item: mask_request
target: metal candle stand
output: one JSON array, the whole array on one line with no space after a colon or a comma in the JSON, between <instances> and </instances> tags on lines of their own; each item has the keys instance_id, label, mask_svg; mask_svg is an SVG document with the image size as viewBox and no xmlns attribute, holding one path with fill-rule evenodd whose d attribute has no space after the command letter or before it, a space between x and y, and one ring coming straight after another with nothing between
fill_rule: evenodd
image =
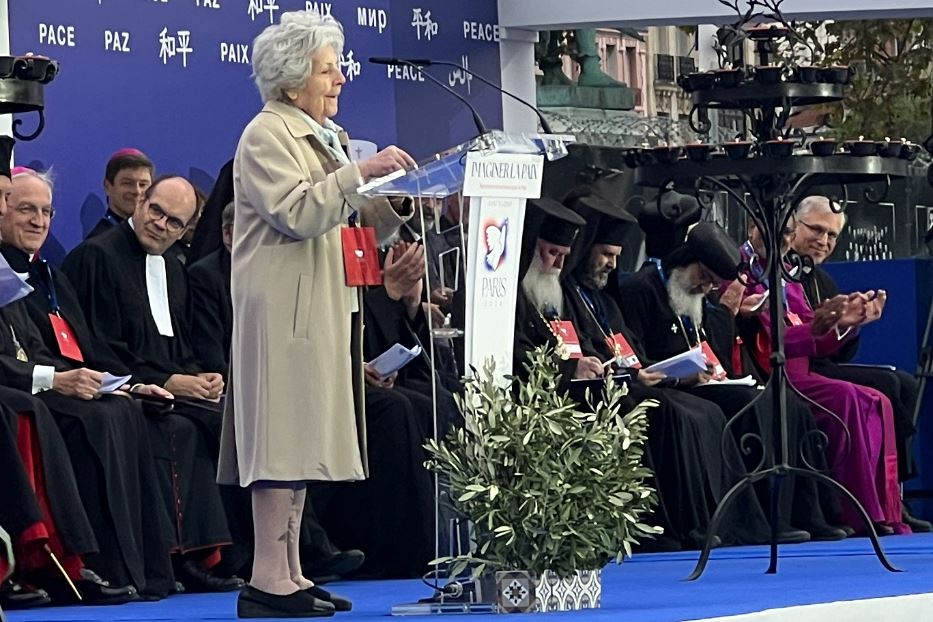
<instances>
[{"instance_id":1,"label":"metal candle stand","mask_svg":"<svg viewBox=\"0 0 933 622\"><path fill-rule=\"evenodd\" d=\"M793 106L839 101L843 96L845 82L826 82L821 79L840 79L830 74L819 75L821 81L804 83L786 69L775 83L764 83L743 71L743 79L727 87L708 84L692 90L693 110L690 123L699 134L708 134L710 126L705 113L711 108L743 111L748 123L750 141L738 140L732 148L710 145L708 150L688 147L685 158L678 147L630 150L625 156L626 165L634 166L637 183L659 189L658 207L665 190L688 188L706 208L710 206L709 194L722 191L741 206L761 231L768 254L765 275L773 290L769 297L772 371L768 387L729 421L723 436L732 435L732 424L747 414L762 395L769 393L778 425L775 442L766 442L760 434L748 434L742 439L743 449L751 438L761 446L762 458L753 470L744 474L722 499L711 520L699 560L688 579L693 581L702 575L709 560L712 544L726 511L741 492L763 479L770 479L770 562L767 573L777 573L777 544L780 488L785 478L795 476L813 479L835 490L856 509L871 540L875 554L886 569L898 572L884 554L871 520L862 505L848 489L808 462L804 451L813 434L802 437L799 448L789 447L786 390L798 391L788 382L783 341L785 308L783 279L798 281L802 272L813 264L808 258L793 254L782 261L782 232L800 199L814 186L830 186L840 189L839 211L845 208L849 183L870 183L864 199L876 203L883 201L893 178L907 176L908 161L917 155L916 147L906 144L899 149L861 156L850 152L816 155L795 153L795 148L804 146L790 139L790 131L784 129ZM793 35L789 28L757 29L754 35L743 34L759 42L758 52L775 50L774 46L760 44L768 31L774 40ZM799 451L802 467L790 464L791 451ZM840 418L823 408L828 415L849 434ZM828 439L823 432L815 432L821 445ZM742 19L733 29L740 34L745 23ZM768 16L786 25L780 14ZM705 84L701 78L693 84Z\"/></svg>"}]
</instances>

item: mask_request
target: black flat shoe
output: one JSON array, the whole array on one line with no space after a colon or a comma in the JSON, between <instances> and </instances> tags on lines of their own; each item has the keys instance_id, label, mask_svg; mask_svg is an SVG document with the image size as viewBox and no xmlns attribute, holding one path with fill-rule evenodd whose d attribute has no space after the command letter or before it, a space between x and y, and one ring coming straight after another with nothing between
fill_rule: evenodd
<instances>
[{"instance_id":1,"label":"black flat shoe","mask_svg":"<svg viewBox=\"0 0 933 622\"><path fill-rule=\"evenodd\" d=\"M28 587L13 581L5 581L0 588L0 609L7 610L15 610L46 606L51 604L51 599L46 591L41 589Z\"/></svg>"},{"instance_id":2,"label":"black flat shoe","mask_svg":"<svg viewBox=\"0 0 933 622\"><path fill-rule=\"evenodd\" d=\"M352 602L345 598L331 593L316 585L304 590L304 592L309 594L319 600L331 603L334 607L335 611L340 612L350 611L352 608Z\"/></svg>"},{"instance_id":3,"label":"black flat shoe","mask_svg":"<svg viewBox=\"0 0 933 622\"><path fill-rule=\"evenodd\" d=\"M191 593L198 592L225 592L234 591L242 588L246 585L244 581L238 577L221 577L212 573L193 560L185 560L176 567L176 577L182 584L187 592Z\"/></svg>"},{"instance_id":4,"label":"black flat shoe","mask_svg":"<svg viewBox=\"0 0 933 622\"><path fill-rule=\"evenodd\" d=\"M248 585L240 592L237 603L237 615L241 618L291 618L314 617L329 617L334 615L335 609L332 604L318 599L305 591L299 591L286 596L270 594Z\"/></svg>"}]
</instances>

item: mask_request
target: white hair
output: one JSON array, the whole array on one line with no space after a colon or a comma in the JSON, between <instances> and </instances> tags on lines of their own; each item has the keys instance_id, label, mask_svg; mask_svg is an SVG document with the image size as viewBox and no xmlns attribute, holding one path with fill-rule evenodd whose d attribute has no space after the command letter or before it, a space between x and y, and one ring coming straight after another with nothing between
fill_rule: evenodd
<instances>
[{"instance_id":1,"label":"white hair","mask_svg":"<svg viewBox=\"0 0 933 622\"><path fill-rule=\"evenodd\" d=\"M54 175L51 168L43 172L37 171L23 167L18 169L18 171L12 175L11 180L27 177L33 177L38 179L46 185L48 189L51 201L54 195Z\"/></svg>"},{"instance_id":2,"label":"white hair","mask_svg":"<svg viewBox=\"0 0 933 622\"><path fill-rule=\"evenodd\" d=\"M846 223L846 216L844 211L839 211L839 205L831 201L828 197L816 195L812 195L806 197L800 201L794 213L796 218L804 217L808 214L812 212L828 214L831 213L839 215L842 219L842 228Z\"/></svg>"},{"instance_id":3,"label":"white hair","mask_svg":"<svg viewBox=\"0 0 933 622\"><path fill-rule=\"evenodd\" d=\"M679 316L688 316L696 327L701 327L703 323L703 314L704 294L690 294L690 283L683 266L671 269L666 285L671 306L675 313Z\"/></svg>"},{"instance_id":4,"label":"white hair","mask_svg":"<svg viewBox=\"0 0 933 622\"><path fill-rule=\"evenodd\" d=\"M535 252L530 265L522 281L523 290L536 309L543 313L556 312L558 316L563 316L563 292L560 281L561 268L553 268L547 272L543 270L543 261L539 253Z\"/></svg>"},{"instance_id":5,"label":"white hair","mask_svg":"<svg viewBox=\"0 0 933 622\"><path fill-rule=\"evenodd\" d=\"M275 101L285 101L285 91L298 90L305 85L312 71L311 58L326 46L331 46L338 55L342 53L344 42L343 26L330 15L321 16L317 11L293 11L282 13L280 23L266 27L253 41L252 57L253 77L264 102Z\"/></svg>"}]
</instances>

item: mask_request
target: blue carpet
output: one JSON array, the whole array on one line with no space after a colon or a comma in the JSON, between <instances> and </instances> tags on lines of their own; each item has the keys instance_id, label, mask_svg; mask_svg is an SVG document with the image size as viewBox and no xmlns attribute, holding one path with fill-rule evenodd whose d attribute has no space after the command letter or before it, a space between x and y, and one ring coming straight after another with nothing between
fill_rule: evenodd
<instances>
[{"instance_id":1,"label":"blue carpet","mask_svg":"<svg viewBox=\"0 0 933 622\"><path fill-rule=\"evenodd\" d=\"M692 569L698 554L694 552L637 555L620 566L610 565L603 574L602 609L558 615L560 620L623 620L627 622L667 622L744 613L794 605L933 592L933 533L885 538L881 541L893 563L905 572L892 574L884 570L872 553L868 539L861 538L829 543L811 543L781 547L778 575L766 575L768 547L738 547L716 550L704 576L694 583L682 580ZM129 621L235 620L236 594L216 595L180 595L155 603L137 603L114 607L84 607L50 608L8 613L10 622L59 622L108 620ZM337 615L337 619L385 620L393 604L415 601L429 594L419 581L381 581L377 582L351 582L329 585L328 589L353 599L355 611ZM542 619L543 613L521 617L520 620Z\"/></svg>"}]
</instances>

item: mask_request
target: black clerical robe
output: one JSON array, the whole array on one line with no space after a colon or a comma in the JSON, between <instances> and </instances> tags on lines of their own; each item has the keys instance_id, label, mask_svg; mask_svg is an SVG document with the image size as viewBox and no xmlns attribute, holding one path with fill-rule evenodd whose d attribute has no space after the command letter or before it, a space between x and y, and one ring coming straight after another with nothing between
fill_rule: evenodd
<instances>
[{"instance_id":1,"label":"black clerical robe","mask_svg":"<svg viewBox=\"0 0 933 622\"><path fill-rule=\"evenodd\" d=\"M192 336L193 346L202 369L223 374L226 380L228 372L233 321L232 303L230 289L231 267L231 256L226 247L222 246L188 267L188 274L190 283Z\"/></svg>"},{"instance_id":2,"label":"black clerical robe","mask_svg":"<svg viewBox=\"0 0 933 622\"><path fill-rule=\"evenodd\" d=\"M167 337L160 334L150 309L146 283L146 255L129 223L125 222L98 236L84 240L66 258L61 268L73 285L90 327L94 334L105 342L132 372L144 382L163 385L172 374L195 374L201 371L192 346L188 321L190 314L187 276L181 263L166 257L165 262L169 307L174 337Z\"/></svg>"},{"instance_id":3,"label":"black clerical robe","mask_svg":"<svg viewBox=\"0 0 933 622\"><path fill-rule=\"evenodd\" d=\"M671 388L647 387L637 382L638 369L631 368L632 381L629 388L630 405L646 399L658 400L659 406L649 411L648 444L647 458L655 475L659 498L659 507L656 518L665 529L665 535L687 546L695 544L697 536L705 533L718 503L745 469L735 441L721 443L727 419L716 403ZM605 339L615 333L622 334L641 362L648 360L640 337L626 326L619 305L603 291L586 288L572 276L564 282L565 299L569 301L578 320L585 355L596 356L605 362L616 356ZM727 542L748 544L765 541L769 532L764 513L755 495L748 491L736 501L737 510L727 516L720 532Z\"/></svg>"},{"instance_id":4,"label":"black clerical robe","mask_svg":"<svg viewBox=\"0 0 933 622\"><path fill-rule=\"evenodd\" d=\"M423 449L424 433L418 420L425 408L430 408L430 401L416 392L367 386L365 392L367 423L366 431L370 470L368 479L358 482L333 484L333 498L321 512L321 519L329 535L341 549L361 549L367 557L359 575L374 578L402 578L421 577L434 552L434 501L432 477L423 466L426 456Z\"/></svg>"},{"instance_id":5,"label":"black clerical robe","mask_svg":"<svg viewBox=\"0 0 933 622\"><path fill-rule=\"evenodd\" d=\"M66 258L61 269L73 284L89 326L96 337L105 341L135 376L145 382L163 386L173 374L195 375L205 370L200 366L191 341L189 287L187 273L180 262L169 256L164 257L169 310L174 337L160 335L149 305L146 276L146 255L129 223L122 223L110 231L80 244ZM198 463L191 467L199 478L198 490L214 490L216 473L222 423L222 406L211 401L177 398L172 411L197 424L208 452L198 452ZM225 512L210 511L219 535L222 521L228 525L236 551L228 549L224 555L244 558L251 547L251 513L248 489L223 490L221 497ZM158 445L154 450L160 455L169 455L171 447ZM167 443L171 438L167 431L158 436ZM192 498L192 503L201 503L200 499Z\"/></svg>"},{"instance_id":6,"label":"black clerical robe","mask_svg":"<svg viewBox=\"0 0 933 622\"><path fill-rule=\"evenodd\" d=\"M564 315L560 318L545 318L535 307L520 284L517 290L512 374L519 378L528 378L527 367L530 363L528 357L538 346L547 345L556 350L559 345L548 323L553 319L569 320L576 326L578 322L568 301L564 299ZM559 360L558 367L559 372L558 390L564 392L570 389L578 363L576 359ZM578 336L582 339L577 328Z\"/></svg>"},{"instance_id":7,"label":"black clerical robe","mask_svg":"<svg viewBox=\"0 0 933 622\"><path fill-rule=\"evenodd\" d=\"M90 239L99 235L115 227L126 220L108 208L104 215L95 225L87 235L85 239Z\"/></svg>"},{"instance_id":8,"label":"black clerical robe","mask_svg":"<svg viewBox=\"0 0 933 622\"><path fill-rule=\"evenodd\" d=\"M857 335L848 340L838 351L826 357L811 359L811 371L827 377L846 381L878 390L890 399L893 408L899 477L902 482L916 476L917 470L912 454L912 439L916 432L914 414L919 396L919 383L914 376L903 371L877 366L860 366L846 365L855 357L861 337ZM801 280L809 306L815 309L825 301L840 294L838 286L829 274L818 265Z\"/></svg>"},{"instance_id":9,"label":"black clerical robe","mask_svg":"<svg viewBox=\"0 0 933 622\"><path fill-rule=\"evenodd\" d=\"M160 496L172 528L168 539L163 543L166 549L185 551L201 549L229 542L230 536L225 520L223 508L214 478L213 464L210 458L210 445L187 418L172 411L146 418L147 431L159 478ZM58 313L71 327L84 358L83 366L99 371L107 371L115 375L133 375L131 371L111 349L106 341L100 339L91 331L74 288L66 274L37 257L32 262L25 252L4 243L0 250L14 271L30 274L28 282L35 288L23 301L38 328L45 346L51 352L61 355L49 313L56 307ZM142 380L133 377L131 384ZM79 365L78 361L71 361L71 365Z\"/></svg>"},{"instance_id":10,"label":"black clerical robe","mask_svg":"<svg viewBox=\"0 0 933 622\"><path fill-rule=\"evenodd\" d=\"M54 416L66 441L83 503L99 544L99 553L88 562L99 574L121 585L131 583L142 592L160 596L168 595L174 584L168 552L164 543L171 533L169 517L163 506L152 506L147 502L158 495L159 483L142 409L129 397L109 395L90 401L68 397L51 389L36 394ZM60 372L79 367L51 353L46 347L25 303L19 300L0 310L0 382L7 387L31 392L35 364L51 365Z\"/></svg>"},{"instance_id":11,"label":"black clerical robe","mask_svg":"<svg viewBox=\"0 0 933 622\"><path fill-rule=\"evenodd\" d=\"M649 363L663 360L697 346L707 340L720 360L727 359L728 353L721 351L733 340L734 330L718 311L705 310L704 315L716 319L697 327L687 318L678 316L671 307L665 277L655 262L648 262L641 269L624 280L619 289L619 304L626 324L641 340ZM774 457L775 445L774 437L778 419L773 412L770 392L743 386L696 386L682 388L687 392L717 404L730 422L736 440L741 440L746 433L763 437L767 464ZM787 528L792 523L797 527L822 532L826 526L815 482L808 478L788 478L782 486L780 509L781 528ZM827 464L823 450L807 440L815 437L816 426L809 408L789 393L787 399L788 440L791 450L790 463L794 465L800 462L799 453L802 446L809 463L818 467ZM762 447L757 443L744 442L743 446L750 450L743 457L748 468L755 468L762 459ZM763 506L768 507L768 489L761 484L757 489Z\"/></svg>"}]
</instances>

